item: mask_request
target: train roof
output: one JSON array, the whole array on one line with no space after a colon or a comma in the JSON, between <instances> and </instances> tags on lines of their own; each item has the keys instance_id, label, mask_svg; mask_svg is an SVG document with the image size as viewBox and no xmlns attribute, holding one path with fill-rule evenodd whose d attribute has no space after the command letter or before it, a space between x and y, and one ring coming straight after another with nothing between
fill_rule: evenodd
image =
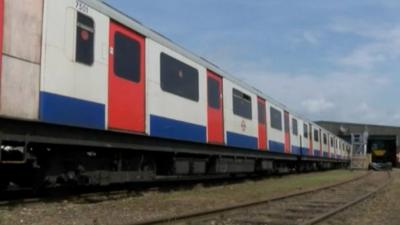
<instances>
[{"instance_id":1,"label":"train roof","mask_svg":"<svg viewBox=\"0 0 400 225\"><path fill-rule=\"evenodd\" d=\"M124 13L117 9L111 6L107 3L102 0L79 0L92 8L120 23L151 39L171 49L193 61L209 69L218 74L224 78L229 80L235 84L250 91L254 94L267 100L283 109L289 111L293 115L301 119L306 122L312 123L313 126L322 127L303 116L298 114L291 110L285 105L281 103L273 98L267 95L256 88L242 81L216 65L206 59L195 54L184 48L163 35L147 27L137 20Z\"/></svg>"}]
</instances>

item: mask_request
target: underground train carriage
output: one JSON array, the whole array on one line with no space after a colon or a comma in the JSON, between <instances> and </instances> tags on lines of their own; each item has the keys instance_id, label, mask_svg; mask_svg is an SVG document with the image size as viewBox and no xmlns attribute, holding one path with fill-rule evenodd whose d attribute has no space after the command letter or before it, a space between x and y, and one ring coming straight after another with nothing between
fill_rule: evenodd
<instances>
[{"instance_id":1,"label":"underground train carriage","mask_svg":"<svg viewBox=\"0 0 400 225\"><path fill-rule=\"evenodd\" d=\"M81 1L65 0L61 1L39 0L29 7L28 0L17 1L3 0L1 10L8 19L3 25L4 37L2 59L0 116L1 166L3 183L17 183L43 177L49 184L72 183L105 184L149 179L159 175L180 175L193 176L205 174L238 173L251 173L257 171L271 171L299 166L316 167L326 160L331 164L337 164L346 158L342 140L313 123L303 118L257 90L234 78L209 62L181 48L163 37L101 2L89 0ZM334 144L328 145L329 137Z\"/></svg>"}]
</instances>

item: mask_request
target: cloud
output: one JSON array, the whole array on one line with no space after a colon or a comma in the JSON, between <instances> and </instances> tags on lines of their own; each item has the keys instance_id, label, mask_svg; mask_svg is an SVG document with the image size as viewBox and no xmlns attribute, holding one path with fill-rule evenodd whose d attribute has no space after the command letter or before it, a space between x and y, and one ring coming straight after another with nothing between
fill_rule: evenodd
<instances>
[{"instance_id":1,"label":"cloud","mask_svg":"<svg viewBox=\"0 0 400 225\"><path fill-rule=\"evenodd\" d=\"M363 69L372 69L377 67L384 63L389 63L394 62L400 60L400 43L398 38L392 38L394 39L381 40L377 40L370 43L365 44L355 49L347 55L337 61L342 65L355 67Z\"/></svg>"},{"instance_id":2,"label":"cloud","mask_svg":"<svg viewBox=\"0 0 400 225\"><path fill-rule=\"evenodd\" d=\"M319 44L320 34L316 32L308 31L304 31L303 33L303 37L305 41L313 45Z\"/></svg>"},{"instance_id":3,"label":"cloud","mask_svg":"<svg viewBox=\"0 0 400 225\"><path fill-rule=\"evenodd\" d=\"M322 36L323 35L319 32L312 30L300 30L302 31L298 31L293 34L289 35L289 36L288 40L293 43L295 44L304 45L304 44L311 45L315 46L320 44L320 40Z\"/></svg>"},{"instance_id":4,"label":"cloud","mask_svg":"<svg viewBox=\"0 0 400 225\"><path fill-rule=\"evenodd\" d=\"M399 111L393 114L392 117L394 121L400 121L400 109Z\"/></svg>"},{"instance_id":5,"label":"cloud","mask_svg":"<svg viewBox=\"0 0 400 225\"><path fill-rule=\"evenodd\" d=\"M357 45L348 53L336 60L339 65L354 67L361 69L373 69L385 63L397 63L400 59L400 26L391 24L377 24L379 23L372 24L365 21L360 21L346 18L342 18L330 25L330 30L334 32L353 36L354 39L360 39L360 44Z\"/></svg>"},{"instance_id":6,"label":"cloud","mask_svg":"<svg viewBox=\"0 0 400 225\"><path fill-rule=\"evenodd\" d=\"M387 52L384 51L385 46L383 46L379 44L370 44L366 45L356 49L346 56L338 60L338 63L342 65L349 66L357 67L365 69L369 69L374 68L377 64L385 62L387 59Z\"/></svg>"},{"instance_id":7,"label":"cloud","mask_svg":"<svg viewBox=\"0 0 400 225\"><path fill-rule=\"evenodd\" d=\"M321 113L329 111L327 110L332 110L335 106L335 104L333 102L329 101L322 97L320 98L312 99L308 99L301 102L301 104L308 113Z\"/></svg>"},{"instance_id":8,"label":"cloud","mask_svg":"<svg viewBox=\"0 0 400 225\"><path fill-rule=\"evenodd\" d=\"M309 74L289 74L268 72L259 70L248 71L248 69L246 74L253 74L247 77L247 81L258 89L280 102L288 106L292 110L297 113L313 120L330 120L369 123L387 124L391 125L396 124L400 125L400 117L396 119L387 115L392 115L397 111L400 115L400 110L385 104L383 100L386 94L386 90L391 88L393 76L381 74L370 74L347 72L338 72L321 75ZM244 72L238 74L243 76Z\"/></svg>"},{"instance_id":9,"label":"cloud","mask_svg":"<svg viewBox=\"0 0 400 225\"><path fill-rule=\"evenodd\" d=\"M397 74L391 74L393 70L372 70L386 63L400 61L400 27L386 25L379 26L365 23L347 22L341 21L328 29L315 31L311 30L295 31L295 35L291 35L289 41L296 44L295 48L313 45L320 47L325 47L324 41L332 34L323 32L332 32L336 35L352 36L349 40L363 40L344 48L345 54L338 56L333 62L328 60L329 70L321 70L317 72L304 73L299 70L280 70L286 72L276 72L271 70L276 56L267 54L254 58L246 58L246 55L254 55L247 45L240 45L228 40L217 46L212 46L203 51L202 55L206 55L211 61L215 62L244 82L248 83L287 106L295 112L312 120L329 120L392 125L400 125L400 109L393 104L393 97L396 93L397 87L400 83ZM308 65L317 67L320 65Z\"/></svg>"}]
</instances>

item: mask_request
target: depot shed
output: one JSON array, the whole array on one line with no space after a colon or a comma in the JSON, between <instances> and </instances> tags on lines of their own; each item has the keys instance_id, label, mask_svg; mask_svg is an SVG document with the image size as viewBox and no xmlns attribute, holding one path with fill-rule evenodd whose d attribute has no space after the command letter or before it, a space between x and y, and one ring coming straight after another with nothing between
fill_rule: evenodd
<instances>
[{"instance_id":1,"label":"depot shed","mask_svg":"<svg viewBox=\"0 0 400 225\"><path fill-rule=\"evenodd\" d=\"M362 142L361 138L364 139L365 134L368 134L365 141L366 147L366 153L370 155L372 162L391 162L394 166L399 167L400 165L399 159L400 157L400 148L399 143L400 131L400 127L379 125L365 124L351 123L343 122L321 121L316 122L316 123L337 135L350 142Z\"/></svg>"}]
</instances>

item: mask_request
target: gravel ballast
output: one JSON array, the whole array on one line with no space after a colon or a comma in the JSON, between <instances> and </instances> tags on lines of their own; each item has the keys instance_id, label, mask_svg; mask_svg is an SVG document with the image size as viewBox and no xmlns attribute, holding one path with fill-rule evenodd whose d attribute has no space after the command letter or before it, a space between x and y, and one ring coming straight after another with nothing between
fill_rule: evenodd
<instances>
[{"instance_id":1,"label":"gravel ballast","mask_svg":"<svg viewBox=\"0 0 400 225\"><path fill-rule=\"evenodd\" d=\"M0 224L14 225L18 224L41 225L115 225L124 224L168 216L182 214L210 209L219 208L228 205L250 202L262 199L271 198L275 196L311 189L321 186L337 183L365 173L365 171L358 171L337 170L332 171L295 175L291 175L280 178L269 178L255 181L253 180L244 181L239 183L206 187L199 185L189 190L182 190L167 192L150 191L129 197L116 200L109 200L95 203L85 201L79 198L66 200L59 202L43 202L24 205L17 205L0 208ZM400 198L400 187L398 195ZM400 178L398 182L400 186Z\"/></svg>"},{"instance_id":2,"label":"gravel ballast","mask_svg":"<svg viewBox=\"0 0 400 225\"><path fill-rule=\"evenodd\" d=\"M320 225L396 225L400 224L400 169L395 169L392 173L393 179L392 183L380 193L379 193L372 198L365 201L335 216Z\"/></svg>"}]
</instances>

